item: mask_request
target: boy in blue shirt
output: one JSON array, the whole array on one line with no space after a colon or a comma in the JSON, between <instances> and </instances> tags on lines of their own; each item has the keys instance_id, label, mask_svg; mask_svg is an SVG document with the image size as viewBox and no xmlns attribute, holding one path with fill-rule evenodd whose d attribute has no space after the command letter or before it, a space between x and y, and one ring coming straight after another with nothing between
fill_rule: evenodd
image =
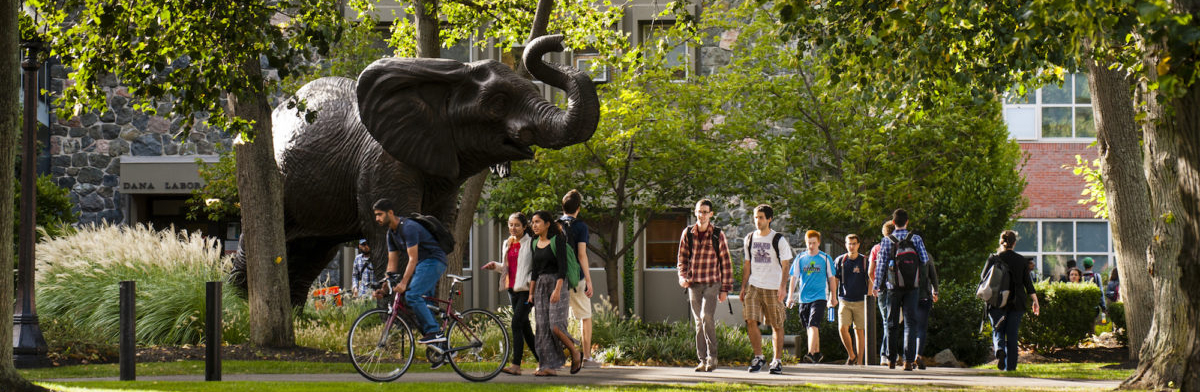
<instances>
[{"instance_id":1,"label":"boy in blue shirt","mask_svg":"<svg viewBox=\"0 0 1200 392\"><path fill-rule=\"evenodd\" d=\"M447 341L436 319L427 307L427 302L422 296L434 296L437 282L441 279L446 269L446 254L432 234L419 223L395 214L393 201L386 199L379 199L373 207L376 223L387 229L388 263L387 270L389 277L393 274L399 274L401 258L406 258L407 262L401 278L393 290L399 295L404 295L405 301L416 317L423 335L418 341L421 345ZM384 296L380 290L374 295L378 298Z\"/></svg>"},{"instance_id":2,"label":"boy in blue shirt","mask_svg":"<svg viewBox=\"0 0 1200 392\"><path fill-rule=\"evenodd\" d=\"M838 306L837 297L833 295L836 285L831 257L819 249L820 241L820 233L814 230L808 230L805 236L807 251L796 257L789 271L789 293L787 304L789 308L795 303L795 297L799 297L800 304L799 315L802 326L807 330L808 352L803 359L812 363L820 363L824 356L820 352L818 327L822 319L826 317L826 306ZM799 283L799 290L795 289Z\"/></svg>"}]
</instances>

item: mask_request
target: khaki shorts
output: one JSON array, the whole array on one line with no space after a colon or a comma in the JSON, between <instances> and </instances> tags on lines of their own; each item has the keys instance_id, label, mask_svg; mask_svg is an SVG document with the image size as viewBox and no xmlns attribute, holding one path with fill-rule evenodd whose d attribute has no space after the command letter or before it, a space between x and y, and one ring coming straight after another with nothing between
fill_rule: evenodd
<instances>
[{"instance_id":1,"label":"khaki shorts","mask_svg":"<svg viewBox=\"0 0 1200 392\"><path fill-rule=\"evenodd\" d=\"M784 325L785 313L784 305L778 298L778 290L764 289L749 285L745 291L745 296L742 298L744 318L748 324L752 321L757 322L765 321L768 326L781 329Z\"/></svg>"},{"instance_id":2,"label":"khaki shorts","mask_svg":"<svg viewBox=\"0 0 1200 392\"><path fill-rule=\"evenodd\" d=\"M592 308L591 299L586 294L586 280L579 280L576 290L569 290L570 306L570 313L572 317L578 320L590 319L592 316Z\"/></svg>"},{"instance_id":3,"label":"khaki shorts","mask_svg":"<svg viewBox=\"0 0 1200 392\"><path fill-rule=\"evenodd\" d=\"M852 324L855 328L860 329L866 328L865 317L865 307L866 301L859 301L855 302L847 301L840 301L838 312L838 324L839 328L847 328Z\"/></svg>"}]
</instances>

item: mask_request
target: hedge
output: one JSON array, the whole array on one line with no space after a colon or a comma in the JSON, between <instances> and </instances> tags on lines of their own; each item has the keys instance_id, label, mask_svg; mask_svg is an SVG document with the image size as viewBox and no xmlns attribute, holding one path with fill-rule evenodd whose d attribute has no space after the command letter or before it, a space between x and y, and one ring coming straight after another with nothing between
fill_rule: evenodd
<instances>
[{"instance_id":1,"label":"hedge","mask_svg":"<svg viewBox=\"0 0 1200 392\"><path fill-rule=\"evenodd\" d=\"M1047 352L1075 346L1091 334L1099 311L1098 306L1102 294L1100 288L1091 284L1055 282L1051 283L1043 281L1034 284L1039 296L1040 316L1028 311L1020 324L1020 342L1038 352Z\"/></svg>"}]
</instances>

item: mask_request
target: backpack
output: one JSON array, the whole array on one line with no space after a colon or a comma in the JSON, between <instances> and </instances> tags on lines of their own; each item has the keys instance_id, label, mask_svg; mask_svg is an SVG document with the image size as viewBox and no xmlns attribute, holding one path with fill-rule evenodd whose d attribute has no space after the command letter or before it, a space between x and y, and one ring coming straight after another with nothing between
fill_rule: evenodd
<instances>
[{"instance_id":1,"label":"backpack","mask_svg":"<svg viewBox=\"0 0 1200 392\"><path fill-rule=\"evenodd\" d=\"M776 232L771 242L776 256L779 261L781 269L782 267L783 259L779 251L779 240L784 237L782 233ZM745 249L749 250L753 239L754 231L751 231L746 237L744 241L744 245ZM788 271L782 271L786 274Z\"/></svg>"},{"instance_id":2,"label":"backpack","mask_svg":"<svg viewBox=\"0 0 1200 392\"><path fill-rule=\"evenodd\" d=\"M1011 293L1009 268L1008 263L1001 259L997 254L990 257L981 277L981 280L976 292L976 297L984 301L990 308L1003 308L1007 306Z\"/></svg>"},{"instance_id":3,"label":"backpack","mask_svg":"<svg viewBox=\"0 0 1200 392\"><path fill-rule=\"evenodd\" d=\"M453 236L440 221L435 217L414 212L409 215L408 219L412 220L418 223L424 228L433 236L435 240L445 253L451 253L455 249L456 242Z\"/></svg>"},{"instance_id":4,"label":"backpack","mask_svg":"<svg viewBox=\"0 0 1200 392\"><path fill-rule=\"evenodd\" d=\"M582 270L574 251L569 245L566 250L567 266L567 271L564 271L568 286L572 290L576 290L576 287L581 279ZM551 251L557 256L558 252L556 248L556 240L551 239L550 244Z\"/></svg>"},{"instance_id":5,"label":"backpack","mask_svg":"<svg viewBox=\"0 0 1200 392\"><path fill-rule=\"evenodd\" d=\"M921 262L920 256L912 239L915 233L909 232L902 240L890 235L887 237L894 243L892 263L889 267L889 277L894 289L898 289L902 290L919 288L919 282Z\"/></svg>"},{"instance_id":6,"label":"backpack","mask_svg":"<svg viewBox=\"0 0 1200 392\"><path fill-rule=\"evenodd\" d=\"M575 250L578 243L577 239L573 238L571 234L571 229L573 225L578 219L574 217L563 215L558 220L561 230L565 237L567 242L571 249L571 255L575 255ZM582 269L577 272L576 282L583 279L584 275ZM574 289L576 285L572 284L572 288ZM576 258L576 265L578 262Z\"/></svg>"}]
</instances>

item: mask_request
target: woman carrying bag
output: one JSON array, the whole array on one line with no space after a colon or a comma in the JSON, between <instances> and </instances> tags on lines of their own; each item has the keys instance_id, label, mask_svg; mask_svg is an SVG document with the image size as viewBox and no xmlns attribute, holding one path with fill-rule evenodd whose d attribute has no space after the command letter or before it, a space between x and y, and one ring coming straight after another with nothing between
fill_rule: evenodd
<instances>
[{"instance_id":1,"label":"woman carrying bag","mask_svg":"<svg viewBox=\"0 0 1200 392\"><path fill-rule=\"evenodd\" d=\"M533 302L536 309L535 317L538 328L535 335L539 361L539 368L534 376L557 376L555 369L565 365L566 359L563 355L563 348L568 350L572 359L570 373L575 375L582 366L582 352L578 349L567 331L567 325L569 301L565 274L567 270L567 254L565 250L569 249L564 235L555 223L549 212L539 211L532 216L530 225L535 235L532 250L533 267L530 286L533 293Z\"/></svg>"},{"instance_id":2,"label":"woman carrying bag","mask_svg":"<svg viewBox=\"0 0 1200 392\"><path fill-rule=\"evenodd\" d=\"M528 343L536 361L538 356L534 343L534 333L528 318L533 306L530 297L530 285L532 266L532 246L533 238L528 219L522 212L515 212L509 216L507 225L510 235L502 244L500 252L503 257L500 263L492 261L481 268L501 272L499 290L507 291L513 310L511 323L512 335L511 345L513 349L511 363L500 370L511 375L521 375L521 365L526 343Z\"/></svg>"},{"instance_id":3,"label":"woman carrying bag","mask_svg":"<svg viewBox=\"0 0 1200 392\"><path fill-rule=\"evenodd\" d=\"M987 313L993 329L992 335L998 370L1015 371L1017 367L1018 353L1018 332L1021 319L1027 308L1024 294L1028 295L1033 313L1039 316L1040 310L1037 296L1030 276L1027 272L1027 263L1025 258L1013 250L1017 240L1017 232L1005 229L1000 238L1000 248L997 253L989 257L981 277L989 271L994 263L1006 263L1010 296L1008 303L1001 307L987 306Z\"/></svg>"}]
</instances>

